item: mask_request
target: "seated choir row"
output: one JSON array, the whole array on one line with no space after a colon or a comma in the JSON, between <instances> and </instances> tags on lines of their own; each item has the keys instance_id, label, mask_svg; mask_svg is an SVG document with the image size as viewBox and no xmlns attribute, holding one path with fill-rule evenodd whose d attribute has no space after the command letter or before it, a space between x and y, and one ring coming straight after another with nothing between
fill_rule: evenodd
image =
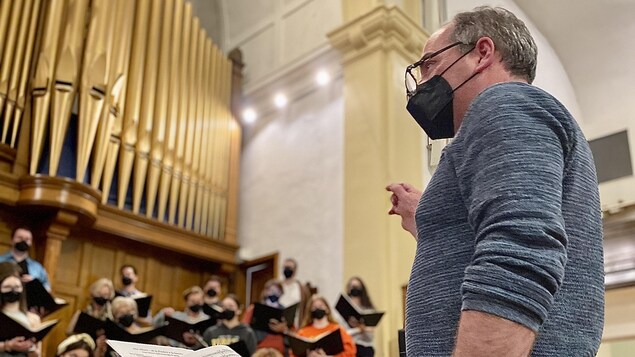
<instances>
[{"instance_id":1,"label":"seated choir row","mask_svg":"<svg viewBox=\"0 0 635 357\"><path fill-rule=\"evenodd\" d=\"M160 337L153 339L153 343L196 349L209 345L228 345L241 341L245 344L250 356L288 356L295 357L289 346L288 336L315 337L340 329L344 350L337 355L343 357L374 356L373 341L373 329L352 318L345 322L333 311L325 298L316 294L309 296L307 289L295 277L297 270L297 262L291 258L284 261L284 279L280 281L272 279L266 283L260 295L260 303L281 309L299 302L298 314L294 323L273 320L269 322L270 332L254 330L250 327L253 318L254 304L249 305L244 312L240 301L236 295L230 294L221 298L221 279L213 275L202 288L194 285L183 292L185 311L176 311L172 307L164 308L155 315L139 316L137 304L133 297L143 293L136 288L137 277L135 267L126 264L120 269L124 289L116 291L111 280L102 277L90 286L91 301L82 312L101 320L110 319L131 333L164 325L167 316L193 324L209 319L212 314L218 322L201 333L185 332L181 342ZM0 278L1 288L0 303L3 313L32 326L40 325L40 320L37 315L27 311L19 267L13 263L0 263ZM89 335L83 334L72 335L79 311L74 316L67 330L70 336L59 345L57 355L68 357L95 357L116 356L114 352L108 350L105 335L101 335L94 341ZM0 343L0 357L17 356L37 357L41 355L41 343L18 336ZM374 309L361 278L353 277L347 283L346 292L354 304L363 309ZM307 357L327 356L322 349L308 352Z\"/></svg>"}]
</instances>

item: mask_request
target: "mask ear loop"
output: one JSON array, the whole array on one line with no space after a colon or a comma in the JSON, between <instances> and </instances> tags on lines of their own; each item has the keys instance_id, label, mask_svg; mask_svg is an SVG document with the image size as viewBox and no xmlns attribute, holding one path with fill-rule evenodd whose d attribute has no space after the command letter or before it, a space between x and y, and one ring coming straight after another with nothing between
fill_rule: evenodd
<instances>
[{"instance_id":1,"label":"mask ear loop","mask_svg":"<svg viewBox=\"0 0 635 357\"><path fill-rule=\"evenodd\" d=\"M474 45L470 50L466 52L458 58L439 75L441 76L446 72L460 60L472 51L475 47ZM473 74L458 86L452 90L453 93L459 89L470 80L478 74L478 72L477 72Z\"/></svg>"},{"instance_id":2,"label":"mask ear loop","mask_svg":"<svg viewBox=\"0 0 635 357\"><path fill-rule=\"evenodd\" d=\"M475 47L474 45L471 49L463 54L453 62L440 74L441 76L445 73L460 60L470 53Z\"/></svg>"},{"instance_id":3,"label":"mask ear loop","mask_svg":"<svg viewBox=\"0 0 635 357\"><path fill-rule=\"evenodd\" d=\"M471 76L458 86L454 89L452 91L453 93L459 89L470 80L475 77L478 73L478 72L475 73L471 75Z\"/></svg>"}]
</instances>

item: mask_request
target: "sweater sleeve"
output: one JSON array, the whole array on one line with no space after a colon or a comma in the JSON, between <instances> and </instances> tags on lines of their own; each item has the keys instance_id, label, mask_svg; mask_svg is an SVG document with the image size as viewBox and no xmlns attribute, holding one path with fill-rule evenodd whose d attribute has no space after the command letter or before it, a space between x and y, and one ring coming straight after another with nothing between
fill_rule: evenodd
<instances>
[{"instance_id":1,"label":"sweater sleeve","mask_svg":"<svg viewBox=\"0 0 635 357\"><path fill-rule=\"evenodd\" d=\"M467 209L469 222L474 232L474 256L466 269L462 287L462 310L475 310L495 315L521 324L535 331L543 324L564 276L567 240L561 208L563 174L568 145L566 132L558 120L522 94L506 91L496 91L470 110L474 115L465 123L457 146L462 148L453 157L460 189Z\"/></svg>"},{"instance_id":2,"label":"sweater sleeve","mask_svg":"<svg viewBox=\"0 0 635 357\"><path fill-rule=\"evenodd\" d=\"M243 336L248 350L249 350L250 354L253 354L256 350L257 346L257 342L256 337L254 332L250 327L246 327L245 332L245 336Z\"/></svg>"},{"instance_id":3,"label":"sweater sleeve","mask_svg":"<svg viewBox=\"0 0 635 357\"><path fill-rule=\"evenodd\" d=\"M344 348L343 352L340 353L335 356L340 357L355 357L356 355L357 349L356 351L356 346L351 336L347 333L345 328L341 326L339 328L341 334L343 346Z\"/></svg>"}]
</instances>

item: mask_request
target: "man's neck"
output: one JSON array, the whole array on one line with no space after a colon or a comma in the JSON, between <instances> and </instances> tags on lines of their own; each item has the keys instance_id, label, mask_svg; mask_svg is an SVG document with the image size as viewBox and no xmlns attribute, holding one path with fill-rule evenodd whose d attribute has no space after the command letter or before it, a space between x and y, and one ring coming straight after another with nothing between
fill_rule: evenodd
<instances>
[{"instance_id":1,"label":"man's neck","mask_svg":"<svg viewBox=\"0 0 635 357\"><path fill-rule=\"evenodd\" d=\"M16 262L20 262L28 258L28 251L24 252L18 251L16 249L12 249L11 252L13 257Z\"/></svg>"},{"instance_id":2,"label":"man's neck","mask_svg":"<svg viewBox=\"0 0 635 357\"><path fill-rule=\"evenodd\" d=\"M123 290L127 292L136 292L137 290L135 284L133 284L135 283L131 284L127 286L125 286Z\"/></svg>"}]
</instances>

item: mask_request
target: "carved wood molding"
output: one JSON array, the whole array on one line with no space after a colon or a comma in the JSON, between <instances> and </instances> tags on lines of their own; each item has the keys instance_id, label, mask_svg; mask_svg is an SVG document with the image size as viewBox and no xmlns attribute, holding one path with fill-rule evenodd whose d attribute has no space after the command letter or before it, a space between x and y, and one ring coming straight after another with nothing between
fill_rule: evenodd
<instances>
[{"instance_id":1,"label":"carved wood molding","mask_svg":"<svg viewBox=\"0 0 635 357\"><path fill-rule=\"evenodd\" d=\"M11 205L15 204L19 197L19 183L17 178L13 175L0 171L0 203Z\"/></svg>"},{"instance_id":2,"label":"carved wood molding","mask_svg":"<svg viewBox=\"0 0 635 357\"><path fill-rule=\"evenodd\" d=\"M89 186L81 184L73 180L61 177L56 177L37 175L35 176L25 176L19 180L20 193L16 203L19 205L30 205L51 207L73 212L78 214L79 223L86 226L92 225L95 220L97 215L97 211L101 197L100 193Z\"/></svg>"},{"instance_id":3,"label":"carved wood molding","mask_svg":"<svg viewBox=\"0 0 635 357\"><path fill-rule=\"evenodd\" d=\"M169 225L109 206L103 206L99 209L93 229L154 246L170 250L202 259L221 263L236 264L235 256L239 246L235 244L212 239L196 233L185 231L178 227Z\"/></svg>"},{"instance_id":4,"label":"carved wood molding","mask_svg":"<svg viewBox=\"0 0 635 357\"><path fill-rule=\"evenodd\" d=\"M47 243L45 257L53 257L49 261L52 268L55 254L49 256L49 250L54 253L73 228L78 227L87 228L161 248L207 261L225 264L227 271L234 271L236 262L236 253L239 247L235 242L217 240L164 223L112 207L100 205L100 193L89 186L62 177L36 176L27 176L17 179L14 175L0 172L0 202L12 206L46 207L56 211L54 220L46 231ZM227 234L235 237L235 227Z\"/></svg>"}]
</instances>

